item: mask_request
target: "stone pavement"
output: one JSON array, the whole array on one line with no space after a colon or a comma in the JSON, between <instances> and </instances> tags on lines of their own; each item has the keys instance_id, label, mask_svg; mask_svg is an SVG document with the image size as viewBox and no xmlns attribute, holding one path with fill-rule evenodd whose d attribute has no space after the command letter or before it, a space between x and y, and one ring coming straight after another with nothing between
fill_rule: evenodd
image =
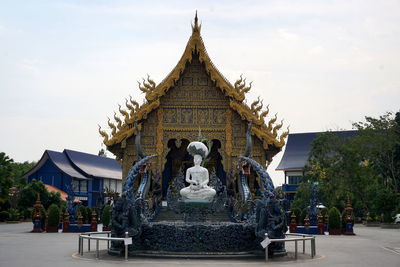
<instances>
[{"instance_id":1,"label":"stone pavement","mask_svg":"<svg viewBox=\"0 0 400 267\"><path fill-rule=\"evenodd\" d=\"M317 255L314 259L310 258L309 245L307 245L305 256L301 254L297 262L293 258L294 244L288 245L289 257L271 260L267 263L260 259L234 259L230 258L216 259L185 259L137 257L131 258L127 261L122 258L108 256L105 251L106 243L101 241L100 260L95 260L94 252L87 253L87 241L85 241L85 252L82 259L77 253L78 241L78 233L43 233L39 234L29 233L32 228L32 223L8 224L1 223L0 228L0 267L42 267L105 266L174 266L178 265L195 267L218 266L339 266L369 266L400 267L400 229L384 229L373 227L365 227L358 224L355 228L356 236L317 236ZM298 251L303 251L300 242ZM92 249L95 248L95 242L92 242Z\"/></svg>"}]
</instances>

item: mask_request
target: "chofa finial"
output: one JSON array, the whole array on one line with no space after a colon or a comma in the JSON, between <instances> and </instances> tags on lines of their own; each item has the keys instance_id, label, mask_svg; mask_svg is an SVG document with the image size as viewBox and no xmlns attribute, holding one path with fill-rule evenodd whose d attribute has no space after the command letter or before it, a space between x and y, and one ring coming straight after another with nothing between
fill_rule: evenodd
<instances>
[{"instance_id":1,"label":"chofa finial","mask_svg":"<svg viewBox=\"0 0 400 267\"><path fill-rule=\"evenodd\" d=\"M195 13L194 25L192 25L192 28L193 32L200 32L201 26L198 25L198 22L197 9Z\"/></svg>"}]
</instances>

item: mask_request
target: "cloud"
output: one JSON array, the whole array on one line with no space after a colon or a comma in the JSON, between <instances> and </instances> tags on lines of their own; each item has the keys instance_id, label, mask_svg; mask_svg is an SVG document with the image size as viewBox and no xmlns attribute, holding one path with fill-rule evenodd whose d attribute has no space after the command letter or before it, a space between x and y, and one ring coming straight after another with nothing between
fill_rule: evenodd
<instances>
[{"instance_id":1,"label":"cloud","mask_svg":"<svg viewBox=\"0 0 400 267\"><path fill-rule=\"evenodd\" d=\"M287 29L278 29L278 34L280 37L281 38L285 40L292 41L298 41L300 38L301 37L297 34L289 32Z\"/></svg>"},{"instance_id":2,"label":"cloud","mask_svg":"<svg viewBox=\"0 0 400 267\"><path fill-rule=\"evenodd\" d=\"M323 53L324 52L324 48L321 46L317 45L317 46L312 47L306 52L310 55L319 55Z\"/></svg>"},{"instance_id":3,"label":"cloud","mask_svg":"<svg viewBox=\"0 0 400 267\"><path fill-rule=\"evenodd\" d=\"M24 72L30 73L33 74L38 74L40 71L39 64L40 66L40 61L36 59L23 59L22 61L18 63L19 68Z\"/></svg>"}]
</instances>

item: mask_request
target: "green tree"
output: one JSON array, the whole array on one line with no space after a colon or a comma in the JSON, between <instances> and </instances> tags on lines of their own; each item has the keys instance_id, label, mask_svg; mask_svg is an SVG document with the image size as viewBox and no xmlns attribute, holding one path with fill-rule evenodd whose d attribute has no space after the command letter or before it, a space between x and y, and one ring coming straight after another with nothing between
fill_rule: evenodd
<instances>
[{"instance_id":1,"label":"green tree","mask_svg":"<svg viewBox=\"0 0 400 267\"><path fill-rule=\"evenodd\" d=\"M7 156L4 152L0 152L0 206L1 206L6 202L8 201L10 190L13 184L12 173L12 166L13 160Z\"/></svg>"},{"instance_id":2,"label":"green tree","mask_svg":"<svg viewBox=\"0 0 400 267\"><path fill-rule=\"evenodd\" d=\"M395 116L390 112L388 112L378 118L366 117L366 121L364 122L355 123L354 125L361 133L360 140L366 145L364 148L366 156L371 166L379 176L380 183L392 190L400 194L400 112L397 112Z\"/></svg>"},{"instance_id":3,"label":"green tree","mask_svg":"<svg viewBox=\"0 0 400 267\"><path fill-rule=\"evenodd\" d=\"M36 201L38 193L40 197L41 202L46 209L52 204L56 204L56 205L60 206L62 201L59 192L47 192L47 191L44 185L41 181L36 181L34 178L31 183L27 184L20 192L20 199L18 204L20 208L24 209L32 207Z\"/></svg>"},{"instance_id":4,"label":"green tree","mask_svg":"<svg viewBox=\"0 0 400 267\"><path fill-rule=\"evenodd\" d=\"M301 182L296 192L295 198L292 204L291 208L296 210L300 210L300 211L306 208L310 203L310 184L307 182ZM299 221L300 220L300 216L296 219Z\"/></svg>"},{"instance_id":5,"label":"green tree","mask_svg":"<svg viewBox=\"0 0 400 267\"><path fill-rule=\"evenodd\" d=\"M0 154L0 209L4 210L10 207L17 208L20 196L20 192L23 187L27 184L26 179L22 178L21 176L33 167L35 163L33 162L31 163L27 162L21 163L15 162L10 158L2 151Z\"/></svg>"},{"instance_id":6,"label":"green tree","mask_svg":"<svg viewBox=\"0 0 400 267\"><path fill-rule=\"evenodd\" d=\"M308 161L305 169L306 173L295 200L293 204L301 208L308 205L309 197L308 187L311 182L318 181L318 196L321 202L330 207L336 206L342 211L344 207L344 202L348 197L353 205L356 216L365 216L369 211L373 211L377 214L393 212L399 204L399 200L395 195L399 194L400 146L400 116L398 112L394 118L393 113L387 113L377 119L369 117L363 122L355 123L354 127L359 131L359 135L343 139L331 132L323 133L316 137L312 143ZM389 196L392 200L392 205L382 204Z\"/></svg>"}]
</instances>

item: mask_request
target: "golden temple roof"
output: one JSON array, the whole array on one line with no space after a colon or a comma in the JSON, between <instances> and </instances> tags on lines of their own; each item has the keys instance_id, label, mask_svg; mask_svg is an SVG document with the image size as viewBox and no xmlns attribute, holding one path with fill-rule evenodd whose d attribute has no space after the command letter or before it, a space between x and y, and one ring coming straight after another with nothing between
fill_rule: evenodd
<instances>
[{"instance_id":1,"label":"golden temple roof","mask_svg":"<svg viewBox=\"0 0 400 267\"><path fill-rule=\"evenodd\" d=\"M185 68L187 62L191 63L194 53L198 53L200 62L204 63L205 68L211 79L215 84L229 99L231 108L235 110L241 117L244 120L253 122L252 132L263 142L264 149L268 149L268 145L272 145L279 149L285 145L284 139L288 136L288 131L284 132L278 139L278 130L282 128L282 123L274 125L277 119L276 115L266 123L265 118L269 112L269 106L266 111L261 111L263 104L259 99L253 102L250 107L244 103L245 95L251 88L251 83L246 86L246 79L242 79L242 76L232 85L219 71L212 62L207 52L200 33L202 26L198 24L197 11L194 22L192 25L192 34L189 39L183 54L176 66L158 85L148 76L139 84L139 88L145 95L146 102L141 105L131 98L126 100L125 104L129 112L125 111L119 105L119 111L124 117L123 121L114 114L114 118L117 124L112 123L108 119L108 124L112 131L110 136L99 127L99 132L104 138L103 142L107 147L120 143L125 139L133 135L135 131L132 123L146 119L150 112L159 107L160 103L160 98L166 94L174 85L179 79Z\"/></svg>"}]
</instances>

